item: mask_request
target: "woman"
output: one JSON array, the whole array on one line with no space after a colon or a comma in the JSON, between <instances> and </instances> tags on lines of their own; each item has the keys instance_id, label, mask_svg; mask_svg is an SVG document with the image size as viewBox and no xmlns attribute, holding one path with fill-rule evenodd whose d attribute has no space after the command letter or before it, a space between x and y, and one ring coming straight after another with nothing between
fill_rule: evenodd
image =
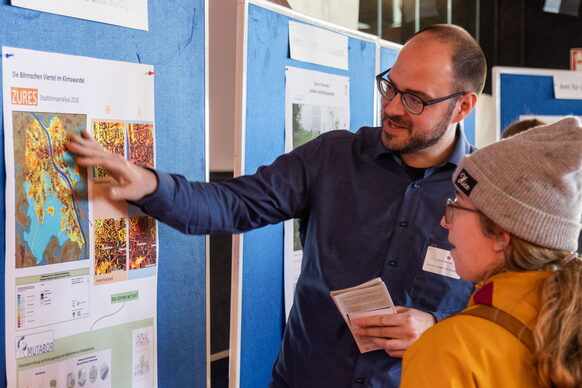
<instances>
[{"instance_id":1,"label":"woman","mask_svg":"<svg viewBox=\"0 0 582 388\"><path fill-rule=\"evenodd\" d=\"M582 208L582 128L576 118L568 117L553 124L535 128L484 148L464 158L453 175L453 183L457 192L456 199L447 201L441 225L449 231L449 240L454 247L451 252L458 275L465 280L480 282L465 311L444 320L425 332L421 337L404 355L402 387L582 387L582 261L576 255ZM481 309L489 311L484 317L470 314L481 315Z\"/></svg>"}]
</instances>

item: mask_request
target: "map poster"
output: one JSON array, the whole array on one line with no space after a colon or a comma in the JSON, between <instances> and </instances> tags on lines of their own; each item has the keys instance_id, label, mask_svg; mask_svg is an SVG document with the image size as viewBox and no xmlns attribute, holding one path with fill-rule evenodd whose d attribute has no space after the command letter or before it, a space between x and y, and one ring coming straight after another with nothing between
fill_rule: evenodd
<instances>
[{"instance_id":1,"label":"map poster","mask_svg":"<svg viewBox=\"0 0 582 388\"><path fill-rule=\"evenodd\" d=\"M105 148L143 166L155 168L154 83L151 66L13 48L2 47L3 110L6 177L5 325L7 386L21 388L43 387L136 388L157 387L156 316L158 241L156 221L126 203L108 199L108 192L114 180L102 167L80 168L65 145L71 135L87 131Z\"/></svg>"}]
</instances>

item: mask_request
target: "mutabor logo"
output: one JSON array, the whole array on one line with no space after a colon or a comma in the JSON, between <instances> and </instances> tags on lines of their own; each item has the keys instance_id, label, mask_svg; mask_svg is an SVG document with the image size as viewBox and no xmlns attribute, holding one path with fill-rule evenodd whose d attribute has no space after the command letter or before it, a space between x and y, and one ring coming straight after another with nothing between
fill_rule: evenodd
<instances>
[{"instance_id":1,"label":"mutabor logo","mask_svg":"<svg viewBox=\"0 0 582 388\"><path fill-rule=\"evenodd\" d=\"M471 192L474 188L478 182L464 169L462 169L457 176L455 180L456 185L465 195L469 196Z\"/></svg>"},{"instance_id":2,"label":"mutabor logo","mask_svg":"<svg viewBox=\"0 0 582 388\"><path fill-rule=\"evenodd\" d=\"M35 356L40 354L52 352L54 348L54 339L52 330L45 332L21 336L16 337L16 357L17 359Z\"/></svg>"}]
</instances>

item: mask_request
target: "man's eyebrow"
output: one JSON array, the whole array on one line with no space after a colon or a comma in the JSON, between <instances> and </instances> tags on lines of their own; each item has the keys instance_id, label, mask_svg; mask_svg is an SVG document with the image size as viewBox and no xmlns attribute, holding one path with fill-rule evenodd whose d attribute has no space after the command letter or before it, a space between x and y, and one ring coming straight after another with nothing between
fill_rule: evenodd
<instances>
[{"instance_id":1,"label":"man's eyebrow","mask_svg":"<svg viewBox=\"0 0 582 388\"><path fill-rule=\"evenodd\" d=\"M396 87L398 89L404 92L416 95L417 97L421 97L424 100L431 100L434 98L433 97L428 95L424 92L419 90L409 89L407 89L401 90L398 86L393 80L389 78L390 82L392 82Z\"/></svg>"},{"instance_id":2,"label":"man's eyebrow","mask_svg":"<svg viewBox=\"0 0 582 388\"><path fill-rule=\"evenodd\" d=\"M410 93L422 98L424 100L431 100L434 98L432 97L427 95L425 92L412 89L405 89L404 91L408 93Z\"/></svg>"}]
</instances>

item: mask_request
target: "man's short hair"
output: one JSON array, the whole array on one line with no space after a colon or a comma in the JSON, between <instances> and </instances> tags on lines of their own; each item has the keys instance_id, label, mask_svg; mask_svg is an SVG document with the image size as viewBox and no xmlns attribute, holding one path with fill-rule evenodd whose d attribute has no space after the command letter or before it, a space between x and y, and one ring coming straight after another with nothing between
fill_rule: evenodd
<instances>
[{"instance_id":1,"label":"man's short hair","mask_svg":"<svg viewBox=\"0 0 582 388\"><path fill-rule=\"evenodd\" d=\"M439 41L450 46L452 50L451 61L453 68L456 85L462 90L479 94L482 92L485 82L487 71L487 67L485 57L481 48L475 39L464 29L456 25L448 24L436 24L425 28L417 32L410 37L407 42L413 38L421 34L430 34Z\"/></svg>"},{"instance_id":2,"label":"man's short hair","mask_svg":"<svg viewBox=\"0 0 582 388\"><path fill-rule=\"evenodd\" d=\"M507 138L535 127L548 124L547 122L540 120L536 118L526 119L514 122L509 126L502 132L501 139Z\"/></svg>"}]
</instances>

